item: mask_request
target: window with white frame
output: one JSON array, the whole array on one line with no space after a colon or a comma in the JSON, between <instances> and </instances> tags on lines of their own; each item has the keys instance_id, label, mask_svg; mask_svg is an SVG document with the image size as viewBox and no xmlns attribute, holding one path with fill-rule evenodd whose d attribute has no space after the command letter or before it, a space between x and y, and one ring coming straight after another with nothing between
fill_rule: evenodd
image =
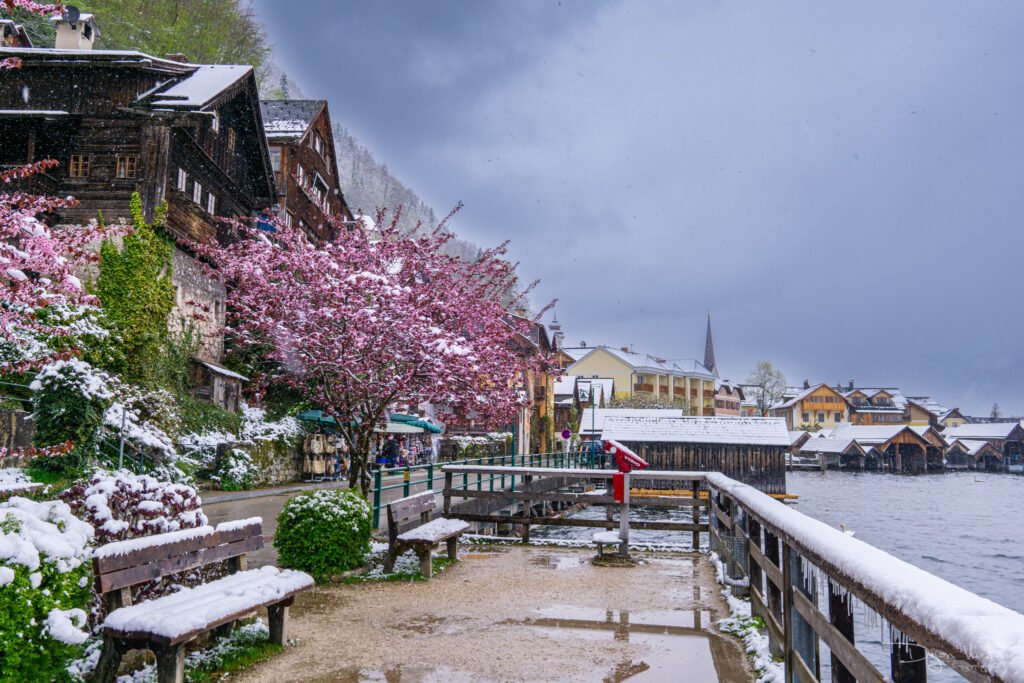
<instances>
[{"instance_id":1,"label":"window with white frame","mask_svg":"<svg viewBox=\"0 0 1024 683\"><path fill-rule=\"evenodd\" d=\"M176 187L179 191L184 192L186 191L187 181L187 174L185 170L181 168L177 168L177 180Z\"/></svg>"},{"instance_id":2,"label":"window with white frame","mask_svg":"<svg viewBox=\"0 0 1024 683\"><path fill-rule=\"evenodd\" d=\"M197 181L195 181L193 186L192 197L193 201L197 204L202 205L202 185Z\"/></svg>"},{"instance_id":3,"label":"window with white frame","mask_svg":"<svg viewBox=\"0 0 1024 683\"><path fill-rule=\"evenodd\" d=\"M276 172L280 171L281 167L282 152L280 146L272 145L269 149L273 170Z\"/></svg>"},{"instance_id":4,"label":"window with white frame","mask_svg":"<svg viewBox=\"0 0 1024 683\"><path fill-rule=\"evenodd\" d=\"M305 186L305 169L301 164L297 164L297 168L296 177L299 184Z\"/></svg>"},{"instance_id":5,"label":"window with white frame","mask_svg":"<svg viewBox=\"0 0 1024 683\"><path fill-rule=\"evenodd\" d=\"M216 213L216 199L215 195L211 191L207 197L206 208L208 213L212 215Z\"/></svg>"},{"instance_id":6,"label":"window with white frame","mask_svg":"<svg viewBox=\"0 0 1024 683\"><path fill-rule=\"evenodd\" d=\"M219 113L214 112L213 117L211 121L211 127L214 132L219 132L219 124L220 122L219 117Z\"/></svg>"}]
</instances>

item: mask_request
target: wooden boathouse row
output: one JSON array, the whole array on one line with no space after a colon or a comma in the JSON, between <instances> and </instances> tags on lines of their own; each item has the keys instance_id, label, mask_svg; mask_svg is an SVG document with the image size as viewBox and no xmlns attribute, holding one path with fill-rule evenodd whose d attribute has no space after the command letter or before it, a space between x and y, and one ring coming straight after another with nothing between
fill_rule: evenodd
<instances>
[{"instance_id":1,"label":"wooden boathouse row","mask_svg":"<svg viewBox=\"0 0 1024 683\"><path fill-rule=\"evenodd\" d=\"M801 513L750 486L719 473L642 471L632 473L635 485L670 482L693 491L690 496L632 498L632 504L675 506L692 509L692 522L654 522L654 528L632 520L633 528L673 529L692 533L695 549L705 533L711 549L721 557L734 592L749 595L753 614L764 620L772 652L785 662L787 682L818 683L821 679L821 643L830 650L832 681L927 682L926 652L931 653L969 681L1024 682L1024 654L1018 647L1024 640L1024 616L978 596ZM596 503L620 510L624 507L603 493L565 492L567 486L593 485L612 490L610 470L444 465L444 516L470 521L611 527L615 520L585 520L533 515L535 501ZM855 600L886 620L894 634L887 676L857 646L853 614ZM496 494L523 503L521 515L512 518L468 511L465 502L484 501ZM486 491L483 481L519 476L522 488L499 492ZM818 593L819 578L827 585L824 596Z\"/></svg>"}]
</instances>

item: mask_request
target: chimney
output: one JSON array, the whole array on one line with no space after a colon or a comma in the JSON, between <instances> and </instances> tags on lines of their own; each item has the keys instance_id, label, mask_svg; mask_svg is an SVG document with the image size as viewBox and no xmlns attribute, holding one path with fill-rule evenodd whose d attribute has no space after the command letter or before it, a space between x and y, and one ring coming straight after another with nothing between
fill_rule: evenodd
<instances>
[{"instance_id":1,"label":"chimney","mask_svg":"<svg viewBox=\"0 0 1024 683\"><path fill-rule=\"evenodd\" d=\"M620 347L622 351L626 353L630 353L630 348L627 346L623 346L625 347Z\"/></svg>"},{"instance_id":2,"label":"chimney","mask_svg":"<svg viewBox=\"0 0 1024 683\"><path fill-rule=\"evenodd\" d=\"M806 378L803 382L803 389L805 389L805 390L810 388L809 382Z\"/></svg>"},{"instance_id":3,"label":"chimney","mask_svg":"<svg viewBox=\"0 0 1024 683\"><path fill-rule=\"evenodd\" d=\"M96 26L94 15L89 13L82 13L72 5L64 5L64 15L50 18L56 29L55 48L71 50L91 50L99 32Z\"/></svg>"},{"instance_id":4,"label":"chimney","mask_svg":"<svg viewBox=\"0 0 1024 683\"><path fill-rule=\"evenodd\" d=\"M851 379L848 384L848 390L852 391L854 388L854 381L855 380Z\"/></svg>"}]
</instances>

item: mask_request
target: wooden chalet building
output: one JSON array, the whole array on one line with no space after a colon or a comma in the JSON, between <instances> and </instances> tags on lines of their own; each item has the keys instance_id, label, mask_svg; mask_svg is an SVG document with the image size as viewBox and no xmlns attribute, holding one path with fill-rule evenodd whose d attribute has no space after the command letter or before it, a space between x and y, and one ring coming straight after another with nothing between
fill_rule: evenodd
<instances>
[{"instance_id":1,"label":"wooden chalet building","mask_svg":"<svg viewBox=\"0 0 1024 683\"><path fill-rule=\"evenodd\" d=\"M946 469L975 470L982 470L992 472L1001 472L1005 470L1003 462L1003 453L988 441L965 439L954 439L946 451Z\"/></svg>"},{"instance_id":2,"label":"wooden chalet building","mask_svg":"<svg viewBox=\"0 0 1024 683\"><path fill-rule=\"evenodd\" d=\"M0 47L0 59L18 58L22 68L0 70L0 165L7 167L53 158L59 166L26 179L24 190L39 194L76 197L78 205L60 212L51 223L67 225L83 224L96 220L100 212L107 223L130 219L129 204L132 193L140 193L146 218L152 222L157 204L167 201L166 232L188 242L232 239L218 216L253 217L275 204L276 194L253 69L246 65L196 65L124 50L54 49ZM175 248L172 279L178 293L171 324L195 324L202 338L198 358L216 364L223 352L224 286L207 277L187 249ZM83 19L75 25L56 19L58 35L68 42L68 34L96 27ZM82 34L79 44L92 45Z\"/></svg>"},{"instance_id":3,"label":"wooden chalet building","mask_svg":"<svg viewBox=\"0 0 1024 683\"><path fill-rule=\"evenodd\" d=\"M338 215L345 221L352 222L354 217L346 203L341 189L329 110L326 100L263 100L261 104L265 131L277 186L277 215L284 223L302 228L315 242L334 237L328 217Z\"/></svg>"},{"instance_id":4,"label":"wooden chalet building","mask_svg":"<svg viewBox=\"0 0 1024 683\"><path fill-rule=\"evenodd\" d=\"M834 441L855 440L865 451L866 457L864 465L865 469L881 469L899 473L921 473L944 470L944 456L949 443L931 426L909 425L864 425L846 424L832 430L828 438ZM869 451L872 447L878 450L877 458ZM803 448L810 446L810 441Z\"/></svg>"},{"instance_id":5,"label":"wooden chalet building","mask_svg":"<svg viewBox=\"0 0 1024 683\"><path fill-rule=\"evenodd\" d=\"M802 390L794 396L769 409L769 416L785 418L788 431L793 431L805 426L834 427L849 420L850 413L848 401L841 393L826 384L811 387L806 381Z\"/></svg>"}]
</instances>

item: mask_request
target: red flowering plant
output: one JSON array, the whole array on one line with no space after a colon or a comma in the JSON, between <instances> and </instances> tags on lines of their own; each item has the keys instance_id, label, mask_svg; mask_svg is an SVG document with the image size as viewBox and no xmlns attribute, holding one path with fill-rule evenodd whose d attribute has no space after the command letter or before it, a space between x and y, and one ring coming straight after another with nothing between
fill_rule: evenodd
<instances>
[{"instance_id":1,"label":"red flowering plant","mask_svg":"<svg viewBox=\"0 0 1024 683\"><path fill-rule=\"evenodd\" d=\"M337 238L314 246L301 230L274 221L272 234L248 224L234 223L242 238L225 247L201 244L194 247L216 265L213 273L228 285L227 337L235 350L258 350L265 362L249 370L257 394L271 385L285 384L335 420L351 451L350 485L366 494L370 486L368 466L372 438L396 401L412 405L429 402L476 414L495 423L511 422L522 401L514 388L516 378L534 367L535 360L516 353L515 338L531 323L507 315L508 301L515 305L525 294L519 291L514 265L505 259L506 245L484 251L471 263L445 253L445 246L453 237L443 221L436 229L405 235L398 230L398 214L374 236L334 218Z\"/></svg>"}]
</instances>

